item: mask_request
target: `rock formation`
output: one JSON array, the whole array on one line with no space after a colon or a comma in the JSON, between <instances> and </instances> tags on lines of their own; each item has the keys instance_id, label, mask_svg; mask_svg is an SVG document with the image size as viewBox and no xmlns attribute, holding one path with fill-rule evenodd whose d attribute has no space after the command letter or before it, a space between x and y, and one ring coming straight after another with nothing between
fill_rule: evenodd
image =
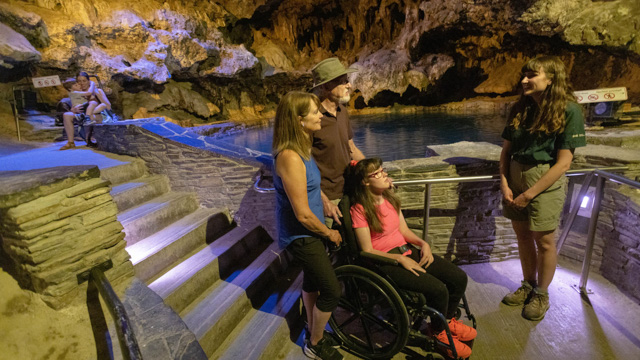
<instances>
[{"instance_id":1,"label":"rock formation","mask_svg":"<svg viewBox=\"0 0 640 360\"><path fill-rule=\"evenodd\" d=\"M195 3L182 0L141 0L134 2L119 0L35 0L0 3L0 32L8 34L0 42L0 82L13 82L25 77L56 74L67 78L81 69L99 75L103 83L113 89L114 108L128 117L164 115L179 122L202 123L226 119L243 121L270 115L281 94L292 89L305 89L311 85L308 71L317 62L329 56L336 56L359 69L351 78L358 95L356 107L386 106L396 103L411 105L434 105L479 96L515 95L522 62L542 53L560 55L569 66L575 89L582 89L626 85L632 102L640 102L640 5L637 0L429 0L315 0L217 0Z\"/></svg>"}]
</instances>

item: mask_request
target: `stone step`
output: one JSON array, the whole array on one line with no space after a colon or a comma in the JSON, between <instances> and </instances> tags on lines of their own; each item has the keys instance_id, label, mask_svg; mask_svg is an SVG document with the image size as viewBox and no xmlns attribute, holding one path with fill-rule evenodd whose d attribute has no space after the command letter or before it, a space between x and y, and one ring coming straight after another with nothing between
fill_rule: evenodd
<instances>
[{"instance_id":1,"label":"stone step","mask_svg":"<svg viewBox=\"0 0 640 360\"><path fill-rule=\"evenodd\" d=\"M142 177L129 182L112 187L111 192L112 197L118 208L118 212L122 212L138 204L140 204L169 191L169 187L168 178L163 175L151 175L153 176Z\"/></svg>"},{"instance_id":2,"label":"stone step","mask_svg":"<svg viewBox=\"0 0 640 360\"><path fill-rule=\"evenodd\" d=\"M195 194L191 193L171 192L150 200L140 205L130 209L118 215L118 219L123 226L126 234L125 241L130 246L165 227L197 209L198 205Z\"/></svg>"},{"instance_id":3,"label":"stone step","mask_svg":"<svg viewBox=\"0 0 640 360\"><path fill-rule=\"evenodd\" d=\"M113 186L137 179L145 175L147 170L144 161L140 159L121 155L117 155L118 160L126 159L130 161L123 164L115 166L104 167L100 167L101 174L101 178L109 180Z\"/></svg>"},{"instance_id":4,"label":"stone step","mask_svg":"<svg viewBox=\"0 0 640 360\"><path fill-rule=\"evenodd\" d=\"M227 278L238 269L243 268L257 258L272 241L267 232L261 227L248 228L238 227L233 229L207 246L203 249L179 264L151 283L149 287L164 299L165 303L179 313L183 310L206 290L218 280Z\"/></svg>"},{"instance_id":5,"label":"stone step","mask_svg":"<svg viewBox=\"0 0 640 360\"><path fill-rule=\"evenodd\" d=\"M230 276L223 281L216 283L180 313L189 328L193 331L201 345L207 354L212 354L231 332L253 305L263 302L270 291L269 287L276 283L281 274L288 268L289 260L288 254L279 249L277 242L273 242L269 247L262 252L253 262L243 269L238 269Z\"/></svg>"},{"instance_id":6,"label":"stone step","mask_svg":"<svg viewBox=\"0 0 640 360\"><path fill-rule=\"evenodd\" d=\"M284 278L279 282L278 286L263 303L256 308L252 308L216 352L211 355L205 350L210 359L222 359L226 360L237 359L259 359L268 360L281 358L285 349L291 344L291 333L299 333L301 293L303 274L298 271L294 274L289 272L290 278Z\"/></svg>"},{"instance_id":7,"label":"stone step","mask_svg":"<svg viewBox=\"0 0 640 360\"><path fill-rule=\"evenodd\" d=\"M137 277L145 281L160 276L185 256L201 246L205 246L232 229L236 225L231 222L230 216L227 210L222 210L201 208L173 223L161 230L126 248L131 257Z\"/></svg>"}]
</instances>

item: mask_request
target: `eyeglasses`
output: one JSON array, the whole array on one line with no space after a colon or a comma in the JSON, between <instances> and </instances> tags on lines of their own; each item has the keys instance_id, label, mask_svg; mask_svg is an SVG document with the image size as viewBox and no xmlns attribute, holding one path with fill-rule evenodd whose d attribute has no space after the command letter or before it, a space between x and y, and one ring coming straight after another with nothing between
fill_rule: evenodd
<instances>
[{"instance_id":1,"label":"eyeglasses","mask_svg":"<svg viewBox=\"0 0 640 360\"><path fill-rule=\"evenodd\" d=\"M383 168L381 169L376 171L368 175L369 178L373 178L378 179L382 177L384 175L388 175L386 171L387 170Z\"/></svg>"}]
</instances>

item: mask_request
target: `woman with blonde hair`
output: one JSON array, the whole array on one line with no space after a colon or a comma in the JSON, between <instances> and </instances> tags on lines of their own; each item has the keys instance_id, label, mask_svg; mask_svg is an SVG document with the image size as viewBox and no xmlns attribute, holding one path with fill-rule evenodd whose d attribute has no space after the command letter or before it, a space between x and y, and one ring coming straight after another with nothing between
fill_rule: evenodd
<instances>
[{"instance_id":1,"label":"woman with blonde hair","mask_svg":"<svg viewBox=\"0 0 640 360\"><path fill-rule=\"evenodd\" d=\"M302 92L289 92L281 99L276 112L273 141L274 173L274 184L276 191L276 220L280 248L286 248L302 264L304 276L302 296L307 316L308 332L303 351L305 355L313 359L338 360L343 358L341 354L331 346L328 339L324 337L324 329L341 295L341 289L331 263L325 249L325 239L339 246L342 240L338 231L327 228L324 223L323 206L320 191L320 173L311 153L311 140L313 132L320 130L322 113L319 111L320 103L315 95Z\"/></svg>"},{"instance_id":2,"label":"woman with blonde hair","mask_svg":"<svg viewBox=\"0 0 640 360\"><path fill-rule=\"evenodd\" d=\"M505 296L501 302L511 306L524 306L522 316L529 320L542 320L550 307L548 288L552 281L557 263L555 235L566 196L564 174L570 168L575 148L586 145L582 111L571 91L565 66L559 58L552 56L541 56L527 62L522 68L522 94L510 113L507 124L502 134L504 140L500 160L500 185L503 196L503 214L510 219L517 238L523 278L521 287Z\"/></svg>"}]
</instances>

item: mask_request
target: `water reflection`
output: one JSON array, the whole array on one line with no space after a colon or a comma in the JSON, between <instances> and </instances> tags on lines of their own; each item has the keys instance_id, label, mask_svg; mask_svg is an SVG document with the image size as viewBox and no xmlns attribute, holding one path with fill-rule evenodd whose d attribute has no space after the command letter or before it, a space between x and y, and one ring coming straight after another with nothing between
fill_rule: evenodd
<instances>
[{"instance_id":1,"label":"water reflection","mask_svg":"<svg viewBox=\"0 0 640 360\"><path fill-rule=\"evenodd\" d=\"M383 114L356 116L351 117L354 131L354 141L367 157L377 156L386 161L410 158L424 157L427 146L465 141L477 142L482 141L500 145L502 141L500 135L505 123L504 116L497 114L459 114L430 113L426 114ZM232 135L223 139L236 145L264 152L270 153L273 133L272 127L263 127L248 130L242 133Z\"/></svg>"}]
</instances>

